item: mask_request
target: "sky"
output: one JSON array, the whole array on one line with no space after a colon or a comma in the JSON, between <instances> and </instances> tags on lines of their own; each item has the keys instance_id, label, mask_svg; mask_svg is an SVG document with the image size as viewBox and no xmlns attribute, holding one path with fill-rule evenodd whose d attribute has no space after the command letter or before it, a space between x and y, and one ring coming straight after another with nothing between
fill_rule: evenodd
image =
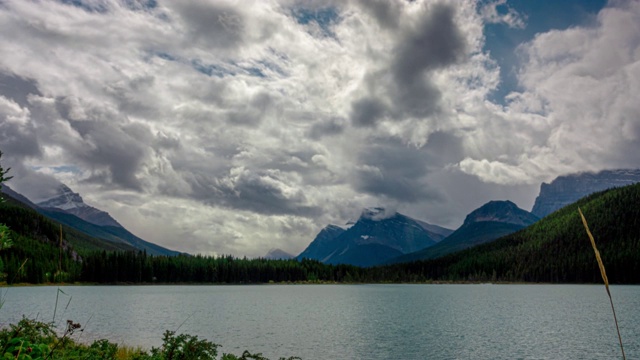
<instances>
[{"instance_id":1,"label":"sky","mask_svg":"<svg viewBox=\"0 0 640 360\"><path fill-rule=\"evenodd\" d=\"M365 207L381 206L430 223L456 229L467 214L490 200L509 200L530 211L541 183L574 172L640 167L640 1L408 0L227 1L95 0L28 1L0 0L0 147L3 167L12 167L10 187L36 201L47 198L58 183L63 181L92 205L106 211L137 236L174 250L211 255L261 256L274 247L298 255L324 226L356 219Z\"/></svg>"}]
</instances>

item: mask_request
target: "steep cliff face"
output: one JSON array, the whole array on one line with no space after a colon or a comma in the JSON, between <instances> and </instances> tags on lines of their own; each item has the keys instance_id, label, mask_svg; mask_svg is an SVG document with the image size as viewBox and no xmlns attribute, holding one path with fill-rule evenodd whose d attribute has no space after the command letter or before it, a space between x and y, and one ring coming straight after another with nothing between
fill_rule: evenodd
<instances>
[{"instance_id":1,"label":"steep cliff face","mask_svg":"<svg viewBox=\"0 0 640 360\"><path fill-rule=\"evenodd\" d=\"M533 214L541 218L590 194L600 191L615 187L620 187L640 182L640 170L608 170L597 173L581 173L558 177L549 184L545 183L541 184L540 192L535 201L532 211Z\"/></svg>"},{"instance_id":2,"label":"steep cliff face","mask_svg":"<svg viewBox=\"0 0 640 360\"><path fill-rule=\"evenodd\" d=\"M514 224L523 226L524 227L533 224L540 219L529 212L519 208L517 205L510 201L490 201L481 207L475 210L466 217L464 222L463 227L478 222L489 221Z\"/></svg>"},{"instance_id":3,"label":"steep cliff face","mask_svg":"<svg viewBox=\"0 0 640 360\"><path fill-rule=\"evenodd\" d=\"M326 261L336 250L340 243L335 240L346 230L335 225L328 225L319 232L315 238L310 244L297 258L300 259L307 258L322 261Z\"/></svg>"},{"instance_id":4,"label":"steep cliff face","mask_svg":"<svg viewBox=\"0 0 640 360\"><path fill-rule=\"evenodd\" d=\"M41 208L46 209L58 209L74 215L90 223L100 226L112 226L122 228L120 224L106 212L85 204L79 193L73 192L70 188L63 184L61 184L58 188L54 197L38 203L37 205Z\"/></svg>"}]
</instances>

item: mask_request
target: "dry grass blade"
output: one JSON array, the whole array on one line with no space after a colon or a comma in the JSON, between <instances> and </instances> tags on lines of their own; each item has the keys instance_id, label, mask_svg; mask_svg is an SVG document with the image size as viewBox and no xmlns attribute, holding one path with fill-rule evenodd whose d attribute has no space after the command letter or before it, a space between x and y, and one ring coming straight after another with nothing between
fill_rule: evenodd
<instances>
[{"instance_id":1,"label":"dry grass blade","mask_svg":"<svg viewBox=\"0 0 640 360\"><path fill-rule=\"evenodd\" d=\"M588 226L587 221L582 212L580 208L578 208L582 221L592 245L595 255L605 286L607 294L609 298L613 314L620 345L623 357L623 359L627 359L624 352L623 345L619 328L612 298L609 288L609 282L606 273L604 265L599 252L596 245L595 240Z\"/></svg>"}]
</instances>

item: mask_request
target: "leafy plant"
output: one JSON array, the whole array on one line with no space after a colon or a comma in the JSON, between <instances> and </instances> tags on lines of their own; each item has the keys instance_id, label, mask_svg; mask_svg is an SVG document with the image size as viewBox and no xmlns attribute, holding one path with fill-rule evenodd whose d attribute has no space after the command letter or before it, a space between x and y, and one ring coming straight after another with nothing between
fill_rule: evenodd
<instances>
[{"instance_id":1,"label":"leafy plant","mask_svg":"<svg viewBox=\"0 0 640 360\"><path fill-rule=\"evenodd\" d=\"M76 332L82 331L81 325L67 319L65 331L61 335L57 334L52 323L46 323L24 317L17 325L11 324L8 328L0 330L0 359L39 360L77 359L90 360L107 360L111 359L132 360L217 360L219 345L207 340L200 339L196 336L185 334L176 335L175 331L166 331L163 336L163 343L161 347L152 349L148 352L140 349L120 348L115 344L103 339L95 341L89 345L79 343L72 338ZM240 357L230 354L223 354L220 360L269 360L260 353L255 354L245 351ZM294 360L300 358L294 357L286 358L280 358L280 360Z\"/></svg>"},{"instance_id":2,"label":"leafy plant","mask_svg":"<svg viewBox=\"0 0 640 360\"><path fill-rule=\"evenodd\" d=\"M186 360L190 359L197 360L215 360L217 356L217 350L219 345L213 343L205 340L200 340L195 336L184 334L176 335L174 331L166 330L163 336L163 344L161 348L152 348L151 353L149 357L142 357L139 359L166 360Z\"/></svg>"}]
</instances>

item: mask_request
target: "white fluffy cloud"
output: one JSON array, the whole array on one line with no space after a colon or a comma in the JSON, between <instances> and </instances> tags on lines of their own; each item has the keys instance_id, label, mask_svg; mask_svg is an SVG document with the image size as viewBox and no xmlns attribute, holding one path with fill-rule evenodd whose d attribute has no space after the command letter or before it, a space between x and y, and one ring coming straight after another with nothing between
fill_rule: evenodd
<instances>
[{"instance_id":1,"label":"white fluffy cloud","mask_svg":"<svg viewBox=\"0 0 640 360\"><path fill-rule=\"evenodd\" d=\"M500 71L490 54L483 51L485 24L502 22L515 27L525 26L526 17L497 0L479 8L475 1L242 1L80 1L72 3L49 0L4 2L0 8L0 146L15 174L11 187L33 197L45 197L52 178L65 182L91 203L108 211L128 228L146 239L180 251L257 256L274 247L300 253L322 226L357 216L363 206L391 206L410 215L446 226L458 226L465 214L497 195L530 206L538 183L565 172L639 166L640 111L634 100L640 86L640 5L636 2L614 2L600 13L594 25L544 33L521 45L520 90L511 94L506 106L491 103L489 96L500 82Z\"/></svg>"},{"instance_id":2,"label":"white fluffy cloud","mask_svg":"<svg viewBox=\"0 0 640 360\"><path fill-rule=\"evenodd\" d=\"M536 181L567 172L638 166L640 147L640 106L636 98L640 83L640 4L636 1L615 1L599 13L595 24L539 34L531 42L520 45L519 50L523 60L518 78L523 90L510 94L510 101L504 110L492 114L500 126L513 131L495 131L493 140L488 137L477 146L478 153L472 154L459 165L463 171L477 175L485 180L506 183ZM496 152L486 153L487 149L503 149Z\"/></svg>"}]
</instances>

